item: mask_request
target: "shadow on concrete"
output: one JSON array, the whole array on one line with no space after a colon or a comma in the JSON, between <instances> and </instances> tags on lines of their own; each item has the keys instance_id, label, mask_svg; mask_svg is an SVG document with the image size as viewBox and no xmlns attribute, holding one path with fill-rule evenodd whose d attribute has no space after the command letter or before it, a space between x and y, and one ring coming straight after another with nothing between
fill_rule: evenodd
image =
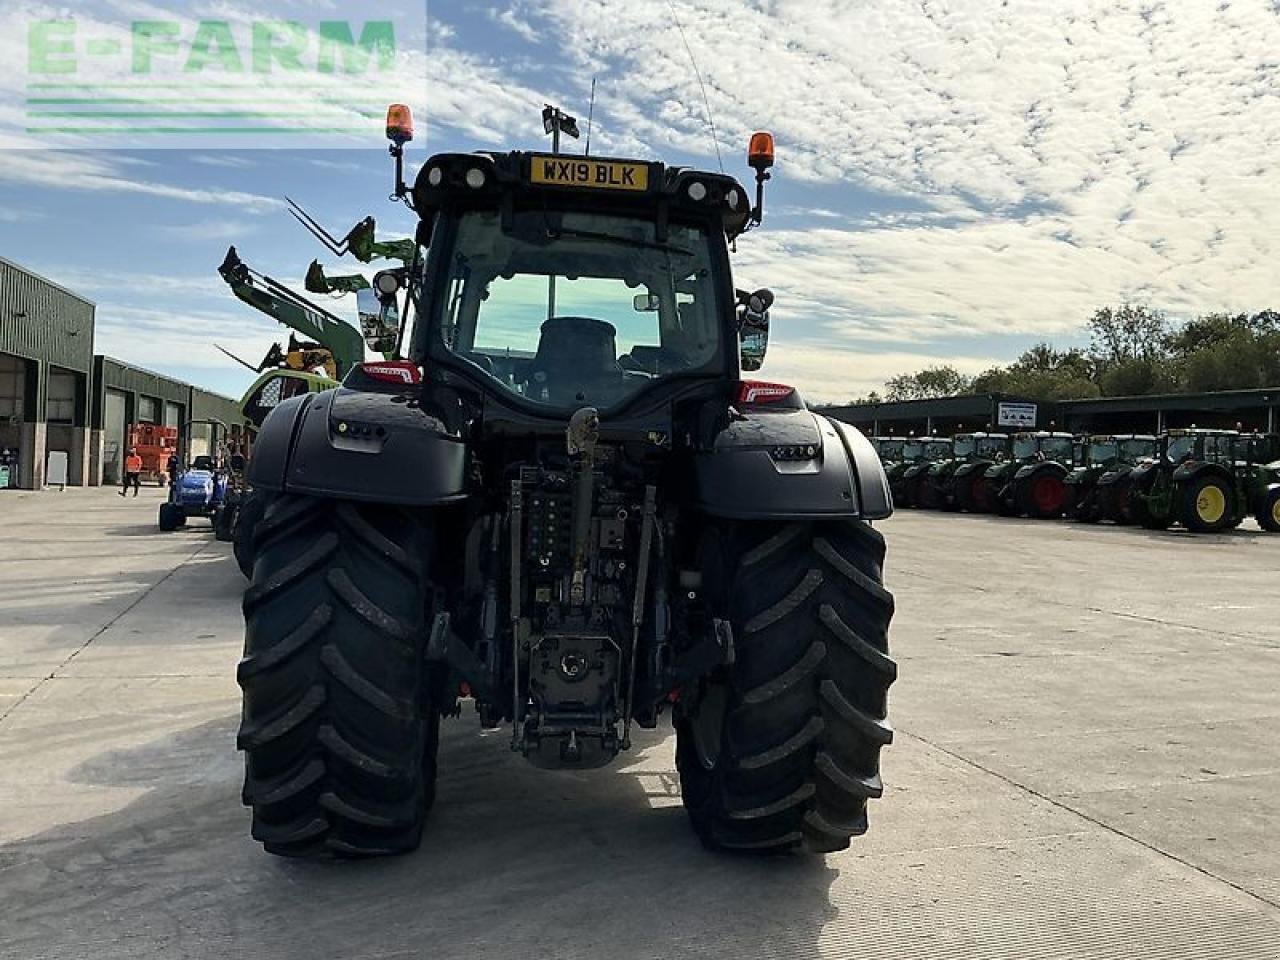
<instances>
[{"instance_id":1,"label":"shadow on concrete","mask_svg":"<svg viewBox=\"0 0 1280 960\"><path fill-rule=\"evenodd\" d=\"M145 793L117 811L0 847L0 895L5 917L0 956L126 958L227 955L276 958L357 957L502 957L571 958L817 956L820 931L836 917L829 890L837 871L823 859L798 855L763 859L713 855L699 847L680 806L665 733L642 731L630 764L580 774L537 771L509 751L507 733L477 734L474 717L446 722L439 795L420 852L387 861L295 863L267 856L249 836L249 815L239 802L240 764L234 749L235 716L227 716L137 748L102 753L71 772L73 782Z\"/></svg>"}]
</instances>

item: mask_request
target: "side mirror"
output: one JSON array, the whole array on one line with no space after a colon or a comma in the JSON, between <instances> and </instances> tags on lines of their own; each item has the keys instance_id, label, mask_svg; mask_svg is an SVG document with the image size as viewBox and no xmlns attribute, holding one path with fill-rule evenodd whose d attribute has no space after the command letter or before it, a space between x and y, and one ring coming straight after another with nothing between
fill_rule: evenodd
<instances>
[{"instance_id":1,"label":"side mirror","mask_svg":"<svg viewBox=\"0 0 1280 960\"><path fill-rule=\"evenodd\" d=\"M774 301L774 294L767 289L761 289L749 294L739 291L738 295L740 307L739 320L740 369L745 372L756 372L762 367L768 349L770 321L769 310Z\"/></svg>"},{"instance_id":2,"label":"side mirror","mask_svg":"<svg viewBox=\"0 0 1280 960\"><path fill-rule=\"evenodd\" d=\"M658 312L660 308L660 299L657 294L650 293L634 295L633 304L635 312Z\"/></svg>"},{"instance_id":3,"label":"side mirror","mask_svg":"<svg viewBox=\"0 0 1280 960\"><path fill-rule=\"evenodd\" d=\"M398 306L393 296L383 299L372 289L357 290L357 307L363 339L370 349L378 353L389 353L394 351L400 327L400 316Z\"/></svg>"}]
</instances>

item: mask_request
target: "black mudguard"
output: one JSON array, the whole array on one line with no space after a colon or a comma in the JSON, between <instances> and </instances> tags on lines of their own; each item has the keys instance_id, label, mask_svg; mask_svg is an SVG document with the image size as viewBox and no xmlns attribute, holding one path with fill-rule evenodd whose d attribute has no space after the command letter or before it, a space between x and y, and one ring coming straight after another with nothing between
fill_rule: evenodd
<instances>
[{"instance_id":1,"label":"black mudguard","mask_svg":"<svg viewBox=\"0 0 1280 960\"><path fill-rule=\"evenodd\" d=\"M1014 482L1021 482L1029 480L1034 475L1046 471L1058 475L1064 482L1068 482L1070 474L1066 467L1055 461L1046 461L1040 463L1028 464L1019 468L1014 475Z\"/></svg>"},{"instance_id":2,"label":"black mudguard","mask_svg":"<svg viewBox=\"0 0 1280 960\"><path fill-rule=\"evenodd\" d=\"M978 460L976 461L970 461L960 465L954 470L952 475L955 480L959 480L972 475L976 472L984 475L995 464L991 461L987 460Z\"/></svg>"},{"instance_id":3,"label":"black mudguard","mask_svg":"<svg viewBox=\"0 0 1280 960\"><path fill-rule=\"evenodd\" d=\"M735 519L796 519L826 517L858 517L870 520L888 518L893 509L889 485L881 461L867 438L853 426L802 409L750 414L732 422L717 435L712 449L695 455L695 505L710 515Z\"/></svg>"},{"instance_id":4,"label":"black mudguard","mask_svg":"<svg viewBox=\"0 0 1280 960\"><path fill-rule=\"evenodd\" d=\"M339 388L286 400L267 416L253 450L248 476L253 486L279 492L414 506L438 505L465 498L466 448L460 437L449 432L444 423L398 396Z\"/></svg>"}]
</instances>

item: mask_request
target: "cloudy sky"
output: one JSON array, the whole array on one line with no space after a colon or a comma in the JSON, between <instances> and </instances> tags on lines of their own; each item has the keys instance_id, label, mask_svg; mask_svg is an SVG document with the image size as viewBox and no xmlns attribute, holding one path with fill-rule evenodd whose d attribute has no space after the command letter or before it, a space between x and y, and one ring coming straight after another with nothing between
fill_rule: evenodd
<instances>
[{"instance_id":1,"label":"cloudy sky","mask_svg":"<svg viewBox=\"0 0 1280 960\"><path fill-rule=\"evenodd\" d=\"M940 361L974 373L1042 339L1074 345L1092 308L1128 298L1183 316L1206 310L1280 308L1280 5L1272 0L922 0L912 3L829 0L433 0L424 20L419 0L405 0L420 29L378 89L415 105L426 132L411 146L415 165L434 151L542 146L540 107L550 100L585 118L592 77L598 78L592 151L716 167L716 152L689 50L701 70L727 171L746 179L745 144L751 130L772 129L780 147L765 226L738 244L738 286L771 286L778 295L767 376L799 384L812 399L839 400L879 387L888 376ZM26 20L66 15L67 6L12 0L0 40L0 253L98 301L100 351L237 395L250 378L213 348L215 341L256 360L280 331L232 298L214 272L230 242L258 269L291 282L321 250L286 215L279 200L287 192L339 232L371 212L388 232L410 229L404 210L386 202L391 175L377 119L353 109L343 120L353 132L309 141L264 138L153 141L31 134L31 67ZM103 0L76 4L76 16L102 24L180 16L179 44L206 18L304 17L335 3L155 3ZM291 92L316 111L339 110L344 90Z\"/></svg>"}]
</instances>

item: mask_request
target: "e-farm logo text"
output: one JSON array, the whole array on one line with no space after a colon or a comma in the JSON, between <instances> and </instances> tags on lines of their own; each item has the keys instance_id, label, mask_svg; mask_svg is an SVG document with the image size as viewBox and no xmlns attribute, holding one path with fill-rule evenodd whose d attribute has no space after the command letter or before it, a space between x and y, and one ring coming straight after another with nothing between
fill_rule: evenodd
<instances>
[{"instance_id":1,"label":"e-farm logo text","mask_svg":"<svg viewBox=\"0 0 1280 960\"><path fill-rule=\"evenodd\" d=\"M327 20L309 24L294 20L226 21L141 20L115 26L59 18L28 23L27 133L34 134L185 136L202 135L366 133L385 108L397 62L396 24L390 20L363 21Z\"/></svg>"}]
</instances>

